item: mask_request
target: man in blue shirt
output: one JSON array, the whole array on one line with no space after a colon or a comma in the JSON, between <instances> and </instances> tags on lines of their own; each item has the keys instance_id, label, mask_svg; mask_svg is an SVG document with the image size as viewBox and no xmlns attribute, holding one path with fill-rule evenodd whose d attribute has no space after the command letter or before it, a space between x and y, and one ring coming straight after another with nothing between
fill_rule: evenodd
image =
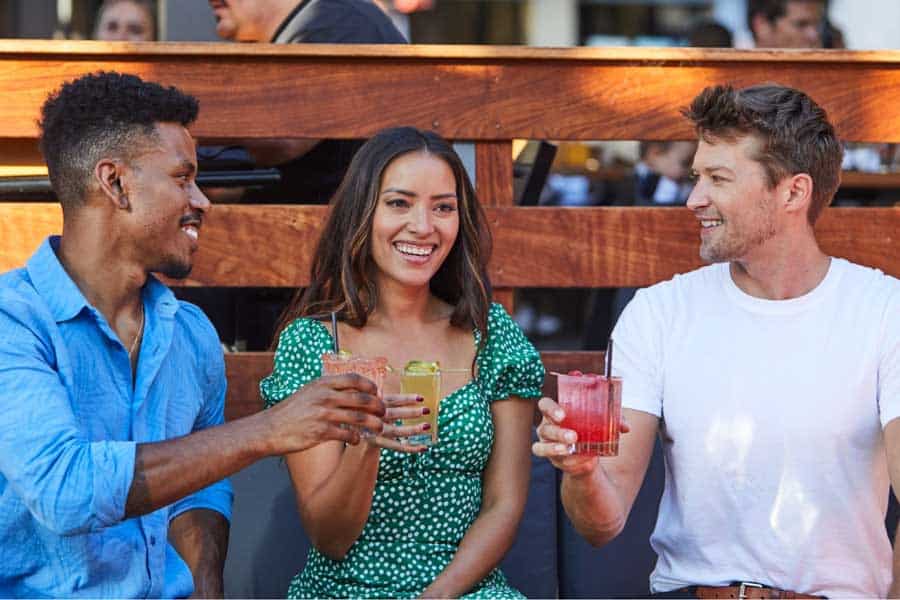
<instances>
[{"instance_id":1,"label":"man in blue shirt","mask_svg":"<svg viewBox=\"0 0 900 600\"><path fill-rule=\"evenodd\" d=\"M358 430L341 426L352 422L381 432L384 407L370 381L354 376L322 378L275 409L223 425L224 363L214 328L196 306L180 302L150 272L177 278L188 276L209 202L195 184L197 165L194 143L186 128L197 117L197 100L176 90L117 73L98 73L64 84L43 106L41 147L64 215L63 235L47 239L24 267L0 277L0 597L165 597L221 595L232 491L225 477L263 457L300 451L327 439L358 443Z\"/></svg>"}]
</instances>

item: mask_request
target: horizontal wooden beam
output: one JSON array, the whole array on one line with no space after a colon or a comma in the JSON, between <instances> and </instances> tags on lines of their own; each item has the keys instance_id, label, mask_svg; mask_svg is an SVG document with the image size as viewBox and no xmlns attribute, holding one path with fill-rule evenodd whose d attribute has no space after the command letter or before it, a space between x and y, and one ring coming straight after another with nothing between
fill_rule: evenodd
<instances>
[{"instance_id":1,"label":"horizontal wooden beam","mask_svg":"<svg viewBox=\"0 0 900 600\"><path fill-rule=\"evenodd\" d=\"M689 210L673 208L552 208L486 207L486 212L494 237L494 252L491 264L491 280L496 288L535 287L611 287L648 285L698 267L699 227ZM311 257L328 207L296 205L223 205L213 208L200 233L200 246L190 278L174 285L241 287L301 287L307 284ZM900 276L900 255L897 251L900 228L900 207L888 208L828 208L817 227L818 239L826 252ZM0 203L0 272L21 266L46 236L61 231L61 212L55 203Z\"/></svg>"},{"instance_id":2,"label":"horizontal wooden beam","mask_svg":"<svg viewBox=\"0 0 900 600\"><path fill-rule=\"evenodd\" d=\"M692 130L678 112L705 86L721 83L743 86L773 81L803 89L826 108L841 134L848 141L900 142L900 106L890 100L900 96L900 52L739 52L661 49L489 50L417 47L365 48L211 44L124 45L35 42L21 44L0 44L0 138L36 138L39 109L49 91L82 74L99 70L126 71L184 89L201 99L201 116L192 131L201 138L212 140L281 137L334 138L366 137L383 128L403 124L432 129L451 139L487 140L519 138L569 140L692 139Z\"/></svg>"},{"instance_id":3,"label":"horizontal wooden beam","mask_svg":"<svg viewBox=\"0 0 900 600\"><path fill-rule=\"evenodd\" d=\"M135 57L159 59L182 59L196 57L218 56L276 58L304 57L311 58L352 58L362 61L377 61L385 59L486 61L499 60L506 62L531 62L537 60L552 62L615 62L653 61L660 63L687 63L700 61L731 62L798 62L836 64L851 62L874 64L892 64L900 61L900 52L892 50L861 50L753 49L749 50L713 48L589 47L548 48L512 45L416 44L304 44L300 45L211 43L203 42L130 43L115 42L21 39L0 40L0 59L12 56L27 56L36 60L54 60L72 56Z\"/></svg>"},{"instance_id":4,"label":"horizontal wooden beam","mask_svg":"<svg viewBox=\"0 0 900 600\"><path fill-rule=\"evenodd\" d=\"M230 420L252 414L262 409L262 402L258 387L260 380L272 372L273 354L264 352L226 353L226 372L228 380L228 391L226 401L226 418ZM548 375L552 372L565 372L576 369L586 372L602 372L604 354L600 352L590 352L574 351L570 352L546 351L540 354L548 374L544 387L544 394L554 396L556 389L555 377Z\"/></svg>"}]
</instances>

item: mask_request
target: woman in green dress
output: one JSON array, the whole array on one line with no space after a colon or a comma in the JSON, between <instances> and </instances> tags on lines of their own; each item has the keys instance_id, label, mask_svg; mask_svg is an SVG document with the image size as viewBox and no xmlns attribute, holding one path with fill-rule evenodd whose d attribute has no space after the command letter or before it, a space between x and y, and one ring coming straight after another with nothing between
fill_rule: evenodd
<instances>
[{"instance_id":1,"label":"woman in green dress","mask_svg":"<svg viewBox=\"0 0 900 600\"><path fill-rule=\"evenodd\" d=\"M340 348L364 357L384 356L395 369L412 360L439 361L444 375L438 421L439 442L429 448L401 444L396 438L425 430L424 426L396 427L394 417L422 415L424 410L409 397L398 394L399 379L389 377L385 384L385 403L391 408L382 435L350 447L333 441L286 457L303 525L313 545L305 567L291 582L288 597L520 597L496 567L512 543L527 497L533 400L539 397L544 373L538 353L499 304L490 304L491 286L486 272L491 242L486 220L461 161L449 144L434 133L399 127L379 133L361 147L335 197L314 258L310 286L293 301L282 321L273 372L260 386L269 407L321 375L323 353L335 350L327 314L337 313Z\"/></svg>"}]
</instances>

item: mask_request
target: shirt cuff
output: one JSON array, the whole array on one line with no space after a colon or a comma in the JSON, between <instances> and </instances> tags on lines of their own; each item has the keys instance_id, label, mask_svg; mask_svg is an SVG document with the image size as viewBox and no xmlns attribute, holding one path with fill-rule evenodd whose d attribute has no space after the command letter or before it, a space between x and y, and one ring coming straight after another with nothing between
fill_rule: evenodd
<instances>
[{"instance_id":1,"label":"shirt cuff","mask_svg":"<svg viewBox=\"0 0 900 600\"><path fill-rule=\"evenodd\" d=\"M196 509L206 509L213 510L223 515L230 523L233 495L231 484L226 478L176 502L170 507L169 516L170 522L182 513Z\"/></svg>"},{"instance_id":2,"label":"shirt cuff","mask_svg":"<svg viewBox=\"0 0 900 600\"><path fill-rule=\"evenodd\" d=\"M134 475L136 451L136 442L122 441L91 442L93 497L93 512L98 524L102 527L112 526L122 521L125 517L125 507Z\"/></svg>"}]
</instances>

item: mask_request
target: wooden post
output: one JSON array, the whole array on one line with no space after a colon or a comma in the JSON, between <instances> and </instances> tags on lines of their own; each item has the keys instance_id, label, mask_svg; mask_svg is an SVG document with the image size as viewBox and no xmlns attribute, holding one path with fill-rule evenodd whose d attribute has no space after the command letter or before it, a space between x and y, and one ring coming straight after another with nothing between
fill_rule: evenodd
<instances>
[{"instance_id":1,"label":"wooden post","mask_svg":"<svg viewBox=\"0 0 900 600\"><path fill-rule=\"evenodd\" d=\"M510 207L514 206L513 187L512 140L481 142L476 143L476 183L478 196L484 206L501 207ZM494 301L500 302L511 315L514 310L514 288L494 288Z\"/></svg>"}]
</instances>

